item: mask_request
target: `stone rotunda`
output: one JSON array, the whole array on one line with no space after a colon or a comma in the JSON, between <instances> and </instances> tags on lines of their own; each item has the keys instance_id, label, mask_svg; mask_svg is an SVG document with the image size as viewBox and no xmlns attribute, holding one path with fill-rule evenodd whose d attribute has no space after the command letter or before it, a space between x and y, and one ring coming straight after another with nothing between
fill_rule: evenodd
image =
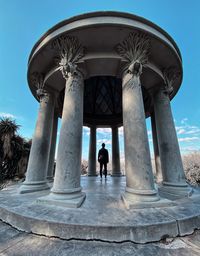
<instances>
[{"instance_id":1,"label":"stone rotunda","mask_svg":"<svg viewBox=\"0 0 200 256\"><path fill-rule=\"evenodd\" d=\"M47 181L53 178L53 170L57 131L58 118L62 118L53 186L49 194L37 199L44 203L69 207L79 207L87 196L81 188L80 179L82 140L82 129L83 125L90 127L89 176L96 176L96 127L112 127L113 176L120 176L119 146L118 137L118 127L124 126L124 134L125 166L126 182L124 192L121 197L126 206L130 208L140 204L146 205L160 202L164 198L173 200L190 196L193 190L186 184L170 103L178 91L182 81L182 61L180 52L175 42L166 32L156 25L145 19L131 14L116 12L97 12L77 16L64 21L56 25L44 34L34 46L28 62L28 84L33 95L38 101L40 105L37 122L33 139L25 182L20 186L20 193L34 192L49 189ZM151 117L156 169L159 177L162 173L162 182L159 187L155 186L151 163L145 118Z\"/></svg>"}]
</instances>

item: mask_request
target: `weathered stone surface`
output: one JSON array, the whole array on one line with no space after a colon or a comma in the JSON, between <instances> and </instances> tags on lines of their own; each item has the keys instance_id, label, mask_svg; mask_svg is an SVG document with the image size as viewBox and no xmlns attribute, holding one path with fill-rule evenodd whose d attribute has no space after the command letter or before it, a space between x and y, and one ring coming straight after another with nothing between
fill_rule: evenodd
<instances>
[{"instance_id":1,"label":"weathered stone surface","mask_svg":"<svg viewBox=\"0 0 200 256\"><path fill-rule=\"evenodd\" d=\"M42 255L46 256L63 255L67 255L78 256L76 255L86 256L90 255L127 256L129 255L134 256L142 255L147 256L153 256L158 255L169 256L173 255L174 256L195 256L199 255L200 249L200 232L198 231L193 234L193 235L182 238L176 238L169 241L164 240L159 242L142 245L129 242L119 243L109 243L98 241L80 241L74 240L68 241L55 238L51 238L20 232L9 226L1 222L0 223L0 235L2 230L4 231L4 238L3 242L0 238L0 255L7 255L12 256L16 255L25 256L29 255L34 256ZM14 236L10 236L11 229L13 234L17 234Z\"/></svg>"},{"instance_id":2,"label":"weathered stone surface","mask_svg":"<svg viewBox=\"0 0 200 256\"><path fill-rule=\"evenodd\" d=\"M90 129L90 134L89 151L88 168L88 176L94 176L98 175L96 173L96 126L91 126Z\"/></svg>"},{"instance_id":3,"label":"weathered stone surface","mask_svg":"<svg viewBox=\"0 0 200 256\"><path fill-rule=\"evenodd\" d=\"M121 174L120 161L120 157L119 142L118 131L118 127L113 126L112 129L112 176L119 176L123 175Z\"/></svg>"},{"instance_id":4,"label":"weathered stone surface","mask_svg":"<svg viewBox=\"0 0 200 256\"><path fill-rule=\"evenodd\" d=\"M127 210L122 201L120 195L126 186L125 177L112 177L108 176L107 180L102 181L97 177L82 177L81 180L83 187L87 194L87 198L84 204L78 209L57 206L38 204L36 199L47 195L48 191L43 191L20 195L16 193L19 185L17 185L6 188L0 192L0 218L21 230L49 236L55 236L67 239L77 238L78 239L99 239L105 241L131 241L139 243L143 243L151 241L157 241L164 237L175 237L179 234L187 234L192 232L195 228L199 227L199 218L200 214L198 196L198 190L194 197L175 201L167 203L166 208L166 201L161 205L152 204L146 205L144 209L139 209L135 208ZM160 203L163 203L161 198Z\"/></svg>"},{"instance_id":5,"label":"weathered stone surface","mask_svg":"<svg viewBox=\"0 0 200 256\"><path fill-rule=\"evenodd\" d=\"M182 200L180 204L177 206L172 207L168 208L163 208L162 210L170 216L177 220L177 223L179 231L179 235L181 235L181 236L193 233L194 230L200 228L200 208L199 204L196 204L191 201L189 203L187 199L186 200Z\"/></svg>"},{"instance_id":6,"label":"weathered stone surface","mask_svg":"<svg viewBox=\"0 0 200 256\"><path fill-rule=\"evenodd\" d=\"M56 147L57 133L58 121L58 117L56 113L54 113L53 125L52 130L51 139L51 143L49 157L48 163L47 178L48 182L52 182L53 181L54 171L55 154Z\"/></svg>"},{"instance_id":7,"label":"weathered stone surface","mask_svg":"<svg viewBox=\"0 0 200 256\"><path fill-rule=\"evenodd\" d=\"M140 80L140 74L135 74L133 70L133 74L129 72L126 73L123 78L123 109L124 141L126 181L126 187L125 192L122 196L125 204L129 207L137 201L138 203L143 202L158 201L157 191L155 190L152 170L150 156L146 127L144 110Z\"/></svg>"},{"instance_id":8,"label":"weathered stone surface","mask_svg":"<svg viewBox=\"0 0 200 256\"><path fill-rule=\"evenodd\" d=\"M57 200L56 205L61 205L65 204L67 208L68 207L79 207L85 199L85 195L81 191L80 179L81 161L82 136L83 116L83 77L82 73L77 70L73 70L73 72L68 74L68 67L63 66L61 70L65 73L66 77L65 96L62 117L62 121L60 133L60 137L58 147L57 159L54 182L53 187L50 194L45 198L41 198L42 203L50 204L54 205Z\"/></svg>"},{"instance_id":9,"label":"weathered stone surface","mask_svg":"<svg viewBox=\"0 0 200 256\"><path fill-rule=\"evenodd\" d=\"M11 247L14 247L17 243L21 244L20 243L27 235L26 233L22 232L19 231L15 229L9 225L0 221L0 255L9 255L6 253L2 253L6 250Z\"/></svg>"},{"instance_id":10,"label":"weathered stone surface","mask_svg":"<svg viewBox=\"0 0 200 256\"><path fill-rule=\"evenodd\" d=\"M154 154L155 168L156 176L156 180L158 183L162 181L162 172L160 158L158 143L156 127L155 116L154 111L151 115L151 124L152 132L153 144Z\"/></svg>"},{"instance_id":11,"label":"weathered stone surface","mask_svg":"<svg viewBox=\"0 0 200 256\"><path fill-rule=\"evenodd\" d=\"M52 129L54 112L55 100L54 95L44 91L40 99L40 107L36 126L31 148L29 160L27 170L26 179L20 188L19 193L28 193L40 190L49 189L46 179L47 173L48 164L50 148L50 141Z\"/></svg>"},{"instance_id":12,"label":"weathered stone surface","mask_svg":"<svg viewBox=\"0 0 200 256\"><path fill-rule=\"evenodd\" d=\"M180 239L182 240L188 245L190 246L200 253L200 232L199 230L195 232L192 235L183 237Z\"/></svg>"},{"instance_id":13,"label":"weathered stone surface","mask_svg":"<svg viewBox=\"0 0 200 256\"><path fill-rule=\"evenodd\" d=\"M171 109L169 96L165 88L161 87L154 95L154 106L156 125L158 142L159 146L159 151L162 169L163 182L159 189L159 193L164 197L171 199L176 199L184 197L190 195L192 190L187 184L185 178L181 156L177 137Z\"/></svg>"}]
</instances>

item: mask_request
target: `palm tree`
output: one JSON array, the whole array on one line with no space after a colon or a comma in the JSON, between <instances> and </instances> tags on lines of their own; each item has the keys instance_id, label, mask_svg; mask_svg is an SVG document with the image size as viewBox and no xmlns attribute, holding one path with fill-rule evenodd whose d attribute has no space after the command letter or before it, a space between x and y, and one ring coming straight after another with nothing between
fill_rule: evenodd
<instances>
[{"instance_id":1,"label":"palm tree","mask_svg":"<svg viewBox=\"0 0 200 256\"><path fill-rule=\"evenodd\" d=\"M16 158L19 159L17 165L17 170L15 175L20 179L25 177L25 173L27 168L29 156L31 146L32 142L32 140L28 140L28 141L21 137L20 138L19 140L22 139L22 144L21 142L20 147L18 151L16 152L17 154Z\"/></svg>"},{"instance_id":2,"label":"palm tree","mask_svg":"<svg viewBox=\"0 0 200 256\"><path fill-rule=\"evenodd\" d=\"M20 126L16 124L16 122L15 121L8 118L1 118L0 121L0 186L2 187L5 185L6 181L12 179L17 176L19 178L25 177L24 176L27 165L29 155L30 147L31 144L23 138L17 134L17 132Z\"/></svg>"},{"instance_id":3,"label":"palm tree","mask_svg":"<svg viewBox=\"0 0 200 256\"><path fill-rule=\"evenodd\" d=\"M3 144L3 158L7 158L7 156L10 160L12 158L11 141L14 136L19 128L19 125L16 124L15 121L8 118L1 118L0 121L0 139Z\"/></svg>"}]
</instances>

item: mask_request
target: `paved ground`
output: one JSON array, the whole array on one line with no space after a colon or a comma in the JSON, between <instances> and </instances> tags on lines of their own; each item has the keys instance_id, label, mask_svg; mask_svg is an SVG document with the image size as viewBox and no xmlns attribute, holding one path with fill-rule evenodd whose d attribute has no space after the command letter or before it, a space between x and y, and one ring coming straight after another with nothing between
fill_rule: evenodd
<instances>
[{"instance_id":1,"label":"paved ground","mask_svg":"<svg viewBox=\"0 0 200 256\"><path fill-rule=\"evenodd\" d=\"M0 220L0 255L10 256L15 255L56 255L60 256L65 255L69 255L88 256L93 255L110 256L139 255L152 256L169 256L171 255L186 256L200 255L200 230L193 232L195 227L200 228L200 202L198 192L197 195L189 199L176 200L175 205L163 206L158 206L142 209L132 209L127 210L120 198L125 186L125 177L113 179L115 178L108 177L107 181L97 178L82 177L81 181L83 188L87 195L84 203L79 209L74 209L37 203L37 198L45 195L50 192L44 191L21 195L17 193L19 185L10 186L0 192L0 219L10 223L10 225ZM178 234L189 234L193 234L189 236L177 237ZM176 237L161 240L162 234L166 237ZM102 241L100 237L107 238L110 242ZM143 244L142 243L146 241L159 241ZM112 241L118 241L119 238L123 242L111 242ZM91 240L93 236L97 240ZM18 231L19 228L25 231Z\"/></svg>"},{"instance_id":2,"label":"paved ground","mask_svg":"<svg viewBox=\"0 0 200 256\"><path fill-rule=\"evenodd\" d=\"M2 222L0 222L0 255L3 256L43 256L43 255L47 256L56 255L60 256L64 255L77 256L126 256L130 255L133 256L181 256L200 256L200 231L197 231L192 235L180 238L176 238L172 240L146 244L142 245L129 242L117 243L111 243L96 241L79 241L73 240L69 241L55 238L49 238L32 234L28 234L24 232L21 232Z\"/></svg>"}]
</instances>

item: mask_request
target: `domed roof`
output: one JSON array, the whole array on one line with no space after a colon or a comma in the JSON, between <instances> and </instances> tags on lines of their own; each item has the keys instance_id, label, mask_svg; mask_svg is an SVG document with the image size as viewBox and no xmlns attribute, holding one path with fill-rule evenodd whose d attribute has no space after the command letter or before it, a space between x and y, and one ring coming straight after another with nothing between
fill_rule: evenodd
<instances>
[{"instance_id":1,"label":"domed roof","mask_svg":"<svg viewBox=\"0 0 200 256\"><path fill-rule=\"evenodd\" d=\"M85 53L78 63L79 67L85 71L84 115L84 123L88 125L96 120L96 123L100 125L108 125L114 123L122 124L122 115L119 110L121 107L121 83L122 73L126 60L117 53L115 46L122 42L132 33L142 32L146 34L150 40L151 47L148 62L143 69L141 79L143 90L143 97L145 104L146 117L151 111L151 100L148 92L155 90L164 83L163 70L172 67L180 74L173 84L174 89L170 97L172 99L178 91L182 81L182 63L180 51L172 38L162 29L148 20L131 14L118 12L95 12L77 16L63 21L56 25L45 33L34 46L29 59L28 68L28 80L29 86L33 94L36 98L36 88L31 76L36 72L44 75L45 89L58 92L60 95L57 105L58 111L61 116L62 110L62 96L65 85L65 81L55 61L59 53L52 47L53 41L61 36L68 36L76 38L80 44L84 47Z\"/></svg>"}]
</instances>

